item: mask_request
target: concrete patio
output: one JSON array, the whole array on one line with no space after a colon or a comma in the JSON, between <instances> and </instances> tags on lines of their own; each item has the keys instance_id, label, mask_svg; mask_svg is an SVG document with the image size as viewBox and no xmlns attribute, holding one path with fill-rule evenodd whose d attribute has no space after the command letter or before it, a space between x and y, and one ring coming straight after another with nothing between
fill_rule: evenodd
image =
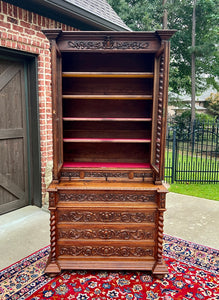
<instances>
[{"instance_id":1,"label":"concrete patio","mask_svg":"<svg viewBox=\"0 0 219 300\"><path fill-rule=\"evenodd\" d=\"M165 214L164 232L167 234L200 244L214 248L219 249L219 236L218 232L219 224L219 202L211 200L171 193L167 194L167 211ZM49 232L49 212L34 206L28 206L1 216L0 217L0 270L8 266L29 255L43 247L49 245L50 241Z\"/></svg>"}]
</instances>

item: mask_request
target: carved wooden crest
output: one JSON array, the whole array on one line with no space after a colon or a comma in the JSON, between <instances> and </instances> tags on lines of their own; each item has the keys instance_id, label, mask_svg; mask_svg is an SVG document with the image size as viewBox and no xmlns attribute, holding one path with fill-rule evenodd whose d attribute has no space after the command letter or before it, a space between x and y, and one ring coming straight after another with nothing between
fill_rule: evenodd
<instances>
[{"instance_id":1,"label":"carved wooden crest","mask_svg":"<svg viewBox=\"0 0 219 300\"><path fill-rule=\"evenodd\" d=\"M93 50L110 49L125 50L129 49L134 50L142 49L146 49L150 46L150 42L146 41L119 41L113 40L111 36L105 36L102 41L98 41L80 40L72 40L68 41L68 47L73 49L82 50Z\"/></svg>"}]
</instances>

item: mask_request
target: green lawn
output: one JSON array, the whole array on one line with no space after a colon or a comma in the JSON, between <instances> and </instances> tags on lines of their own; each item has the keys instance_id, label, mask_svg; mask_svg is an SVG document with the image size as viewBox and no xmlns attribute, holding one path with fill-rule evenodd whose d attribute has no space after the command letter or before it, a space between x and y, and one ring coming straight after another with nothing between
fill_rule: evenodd
<instances>
[{"instance_id":1,"label":"green lawn","mask_svg":"<svg viewBox=\"0 0 219 300\"><path fill-rule=\"evenodd\" d=\"M219 201L219 184L179 184L175 183L170 185L169 191L172 192L181 194L194 196L208 199L212 200L216 200Z\"/></svg>"}]
</instances>

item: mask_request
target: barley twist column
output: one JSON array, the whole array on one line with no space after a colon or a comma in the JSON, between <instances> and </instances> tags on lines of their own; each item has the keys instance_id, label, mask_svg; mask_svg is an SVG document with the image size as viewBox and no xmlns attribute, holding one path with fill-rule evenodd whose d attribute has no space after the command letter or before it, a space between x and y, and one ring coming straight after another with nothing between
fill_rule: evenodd
<instances>
[{"instance_id":1,"label":"barley twist column","mask_svg":"<svg viewBox=\"0 0 219 300\"><path fill-rule=\"evenodd\" d=\"M165 200L167 191L165 188L161 188L163 189L158 190L158 217L157 230L158 234L157 243L157 252L156 263L153 270L153 274L157 276L158 277L162 277L166 274L168 273L167 267L163 261L162 257L163 251L163 229L164 223L163 225L164 219L163 215L166 209L165 208Z\"/></svg>"},{"instance_id":2,"label":"barley twist column","mask_svg":"<svg viewBox=\"0 0 219 300\"><path fill-rule=\"evenodd\" d=\"M47 273L52 277L56 276L60 271L61 270L59 265L57 261L56 252L56 207L56 202L57 194L54 190L54 192L49 192L49 199L50 219L50 234L51 250L50 255L45 271Z\"/></svg>"},{"instance_id":3,"label":"barley twist column","mask_svg":"<svg viewBox=\"0 0 219 300\"><path fill-rule=\"evenodd\" d=\"M163 214L163 210L161 210L159 211L158 226L158 249L157 260L158 264L161 264L162 262L163 243L163 220L164 222Z\"/></svg>"},{"instance_id":4,"label":"barley twist column","mask_svg":"<svg viewBox=\"0 0 219 300\"><path fill-rule=\"evenodd\" d=\"M51 210L50 215L50 233L51 249L51 262L55 262L56 258L56 219L55 210Z\"/></svg>"}]
</instances>

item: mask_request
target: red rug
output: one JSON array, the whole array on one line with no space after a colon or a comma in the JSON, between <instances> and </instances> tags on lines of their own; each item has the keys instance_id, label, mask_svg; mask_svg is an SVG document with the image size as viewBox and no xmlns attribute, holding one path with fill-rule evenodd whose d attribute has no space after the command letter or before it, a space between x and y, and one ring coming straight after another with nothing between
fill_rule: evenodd
<instances>
[{"instance_id":1,"label":"red rug","mask_svg":"<svg viewBox=\"0 0 219 300\"><path fill-rule=\"evenodd\" d=\"M9 299L26 299L30 300L49 299L103 300L122 299L126 300L151 299L177 300L196 299L204 299L215 300L219 299L219 251L214 249L199 245L176 238L164 235L164 259L168 265L169 273L163 280L153 279L149 272L124 272L96 271L64 272L55 278L51 279L44 274L44 270L49 252L49 247L44 248L0 272L0 299L4 300Z\"/></svg>"}]
</instances>

